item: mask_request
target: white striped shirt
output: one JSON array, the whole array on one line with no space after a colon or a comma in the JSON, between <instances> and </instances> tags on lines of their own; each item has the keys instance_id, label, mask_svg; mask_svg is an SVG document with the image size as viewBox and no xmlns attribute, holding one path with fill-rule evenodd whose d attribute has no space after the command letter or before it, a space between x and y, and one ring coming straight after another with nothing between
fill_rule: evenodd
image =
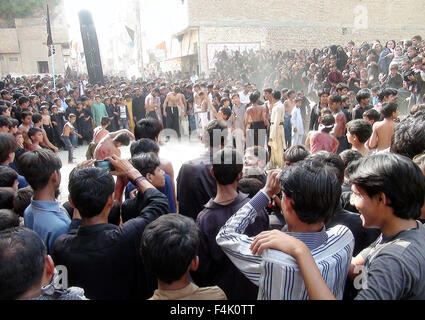
<instances>
[{"instance_id":1,"label":"white striped shirt","mask_svg":"<svg viewBox=\"0 0 425 320\"><path fill-rule=\"evenodd\" d=\"M234 214L220 230L216 238L218 244L232 261L246 277L259 287L258 300L304 300L309 299L307 291L296 261L292 256L278 250L270 249L263 251L262 255L253 255L250 248L253 239L243 233L248 224L254 222L258 212L268 204L269 200L268 196L260 191L256 196ZM346 226L338 225L326 231L325 227L321 232L307 233L287 233L304 242L310 250L325 281L337 299L342 299L345 284L354 248L354 238L350 230Z\"/></svg>"}]
</instances>

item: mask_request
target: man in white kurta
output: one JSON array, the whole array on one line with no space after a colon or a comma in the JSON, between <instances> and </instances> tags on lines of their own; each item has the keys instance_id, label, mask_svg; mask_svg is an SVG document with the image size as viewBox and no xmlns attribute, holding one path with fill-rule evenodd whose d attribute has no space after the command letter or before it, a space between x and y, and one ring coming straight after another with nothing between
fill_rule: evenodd
<instances>
[{"instance_id":1,"label":"man in white kurta","mask_svg":"<svg viewBox=\"0 0 425 320\"><path fill-rule=\"evenodd\" d=\"M292 137L291 144L293 146L299 144L303 144L304 129L303 120L301 114L301 109L302 99L297 99L295 100L296 104L292 111L291 116Z\"/></svg>"},{"instance_id":2,"label":"man in white kurta","mask_svg":"<svg viewBox=\"0 0 425 320\"><path fill-rule=\"evenodd\" d=\"M270 160L271 164L271 167L278 168L283 168L283 154L286 147L285 139L284 126L283 127L285 109L279 98L276 98L280 95L280 91L274 91L272 99L271 98L272 109L270 121L270 126L269 145L271 148L271 156Z\"/></svg>"}]
</instances>

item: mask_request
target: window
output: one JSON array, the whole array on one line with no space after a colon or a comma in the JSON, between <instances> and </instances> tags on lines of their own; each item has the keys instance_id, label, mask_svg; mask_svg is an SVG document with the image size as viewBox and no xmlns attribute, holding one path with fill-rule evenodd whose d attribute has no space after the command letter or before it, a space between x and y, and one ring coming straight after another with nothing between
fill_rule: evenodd
<instances>
[{"instance_id":1,"label":"window","mask_svg":"<svg viewBox=\"0 0 425 320\"><path fill-rule=\"evenodd\" d=\"M48 62L46 61L39 61L37 62L38 68L38 73L49 73L49 69Z\"/></svg>"}]
</instances>

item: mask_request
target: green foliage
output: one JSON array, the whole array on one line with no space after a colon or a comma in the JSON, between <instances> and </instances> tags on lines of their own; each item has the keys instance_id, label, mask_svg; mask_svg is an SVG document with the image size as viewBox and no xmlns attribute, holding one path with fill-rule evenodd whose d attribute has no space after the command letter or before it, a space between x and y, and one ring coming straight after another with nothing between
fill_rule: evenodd
<instances>
[{"instance_id":1,"label":"green foliage","mask_svg":"<svg viewBox=\"0 0 425 320\"><path fill-rule=\"evenodd\" d=\"M13 22L13 19L18 18L22 18L26 17L30 15L44 6L45 6L45 0L0 0L0 18L3 18L9 22Z\"/></svg>"}]
</instances>

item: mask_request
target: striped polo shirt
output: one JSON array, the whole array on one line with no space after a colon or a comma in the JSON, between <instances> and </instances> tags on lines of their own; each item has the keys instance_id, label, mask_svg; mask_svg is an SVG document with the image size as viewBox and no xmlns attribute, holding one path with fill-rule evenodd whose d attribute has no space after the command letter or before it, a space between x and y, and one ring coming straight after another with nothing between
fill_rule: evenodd
<instances>
[{"instance_id":1,"label":"striped polo shirt","mask_svg":"<svg viewBox=\"0 0 425 320\"><path fill-rule=\"evenodd\" d=\"M309 298L304 282L296 260L291 256L283 252L272 249L265 249L261 255L253 255L250 249L253 238L243 234L246 227L255 220L257 213L269 203L269 197L260 190L254 198L235 213L220 230L216 238L218 244L232 261L246 277L259 287L258 300L305 300ZM346 280L350 265L354 246L354 238L350 230L346 226L338 225L328 230L324 228L319 232L305 233L288 232L286 233L304 242L309 249L325 281L337 299L342 299Z\"/></svg>"}]
</instances>

